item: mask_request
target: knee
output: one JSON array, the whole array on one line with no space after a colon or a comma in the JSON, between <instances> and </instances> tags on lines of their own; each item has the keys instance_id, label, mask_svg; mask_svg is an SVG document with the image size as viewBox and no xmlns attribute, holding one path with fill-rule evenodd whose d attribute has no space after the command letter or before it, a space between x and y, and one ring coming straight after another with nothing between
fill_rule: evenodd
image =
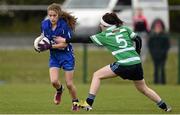
<instances>
[{"instance_id":1,"label":"knee","mask_svg":"<svg viewBox=\"0 0 180 115\"><path fill-rule=\"evenodd\" d=\"M93 78L99 79L100 77L99 73L98 72L94 72L93 74Z\"/></svg>"},{"instance_id":2,"label":"knee","mask_svg":"<svg viewBox=\"0 0 180 115\"><path fill-rule=\"evenodd\" d=\"M100 73L99 75L99 72L94 72L93 75L93 79L101 79L103 77Z\"/></svg>"},{"instance_id":3,"label":"knee","mask_svg":"<svg viewBox=\"0 0 180 115\"><path fill-rule=\"evenodd\" d=\"M144 87L137 87L137 90L143 94L146 94L146 88Z\"/></svg>"},{"instance_id":4,"label":"knee","mask_svg":"<svg viewBox=\"0 0 180 115\"><path fill-rule=\"evenodd\" d=\"M57 86L59 85L58 81L51 81L52 86L56 87Z\"/></svg>"},{"instance_id":5,"label":"knee","mask_svg":"<svg viewBox=\"0 0 180 115\"><path fill-rule=\"evenodd\" d=\"M72 89L73 85L73 82L67 82L66 85L68 89Z\"/></svg>"}]
</instances>

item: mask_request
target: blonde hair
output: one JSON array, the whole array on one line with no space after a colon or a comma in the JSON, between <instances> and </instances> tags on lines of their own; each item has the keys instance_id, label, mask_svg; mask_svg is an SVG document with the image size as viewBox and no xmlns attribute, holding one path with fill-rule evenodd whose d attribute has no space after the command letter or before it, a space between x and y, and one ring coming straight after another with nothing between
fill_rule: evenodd
<instances>
[{"instance_id":1,"label":"blonde hair","mask_svg":"<svg viewBox=\"0 0 180 115\"><path fill-rule=\"evenodd\" d=\"M75 16L69 15L71 14L64 11L63 12L59 4L55 3L53 3L49 5L47 9L47 11L51 11L49 10L55 11L58 15L59 18L63 18L67 23L69 27L73 30L75 29L75 25L76 25L77 18L73 17Z\"/></svg>"}]
</instances>

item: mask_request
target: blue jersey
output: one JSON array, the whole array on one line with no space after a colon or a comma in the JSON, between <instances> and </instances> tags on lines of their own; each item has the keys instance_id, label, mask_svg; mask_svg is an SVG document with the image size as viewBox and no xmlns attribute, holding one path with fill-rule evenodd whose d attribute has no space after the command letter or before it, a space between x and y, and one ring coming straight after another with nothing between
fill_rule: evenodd
<instances>
[{"instance_id":1,"label":"blue jersey","mask_svg":"<svg viewBox=\"0 0 180 115\"><path fill-rule=\"evenodd\" d=\"M71 44L68 44L66 48L60 49L50 49L50 57L49 66L52 67L57 67L61 68L61 67L66 70L73 70L74 68L74 60L73 49ZM52 29L52 25L49 19L43 20L41 24L41 33L43 33L45 37L47 37L50 41L52 44L56 44L54 40L55 37L60 36L66 39L71 39L72 33L72 31L64 19L60 18L57 23L57 27L53 30ZM67 62L70 63L72 64L67 64Z\"/></svg>"}]
</instances>

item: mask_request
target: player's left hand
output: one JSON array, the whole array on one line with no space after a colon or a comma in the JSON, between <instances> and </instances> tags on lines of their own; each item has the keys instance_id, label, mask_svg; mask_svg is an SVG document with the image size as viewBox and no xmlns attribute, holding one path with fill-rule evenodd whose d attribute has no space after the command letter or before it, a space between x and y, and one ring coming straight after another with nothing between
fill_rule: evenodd
<instances>
[{"instance_id":1,"label":"player's left hand","mask_svg":"<svg viewBox=\"0 0 180 115\"><path fill-rule=\"evenodd\" d=\"M56 43L65 43L66 41L65 42L66 39L60 36L59 36L54 39Z\"/></svg>"},{"instance_id":2,"label":"player's left hand","mask_svg":"<svg viewBox=\"0 0 180 115\"><path fill-rule=\"evenodd\" d=\"M44 44L38 44L38 48L39 47L38 49L41 51L44 51L52 48L52 44L50 44L44 40L43 39Z\"/></svg>"}]
</instances>

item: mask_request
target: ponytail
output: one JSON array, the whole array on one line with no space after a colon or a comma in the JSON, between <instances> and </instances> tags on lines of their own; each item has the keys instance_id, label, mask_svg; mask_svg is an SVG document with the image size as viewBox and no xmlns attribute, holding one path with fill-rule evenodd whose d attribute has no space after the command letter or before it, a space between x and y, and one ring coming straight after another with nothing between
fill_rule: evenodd
<instances>
[{"instance_id":1,"label":"ponytail","mask_svg":"<svg viewBox=\"0 0 180 115\"><path fill-rule=\"evenodd\" d=\"M69 15L71 14L64 11L62 11L62 13L61 17L65 20L66 20L66 21L71 29L74 30L75 30L75 26L76 24L77 18L73 17L75 16Z\"/></svg>"},{"instance_id":2,"label":"ponytail","mask_svg":"<svg viewBox=\"0 0 180 115\"><path fill-rule=\"evenodd\" d=\"M115 13L105 13L107 14L103 15L102 19L107 23L111 25L114 25L119 26L123 25L123 21L121 20L120 19Z\"/></svg>"}]
</instances>

